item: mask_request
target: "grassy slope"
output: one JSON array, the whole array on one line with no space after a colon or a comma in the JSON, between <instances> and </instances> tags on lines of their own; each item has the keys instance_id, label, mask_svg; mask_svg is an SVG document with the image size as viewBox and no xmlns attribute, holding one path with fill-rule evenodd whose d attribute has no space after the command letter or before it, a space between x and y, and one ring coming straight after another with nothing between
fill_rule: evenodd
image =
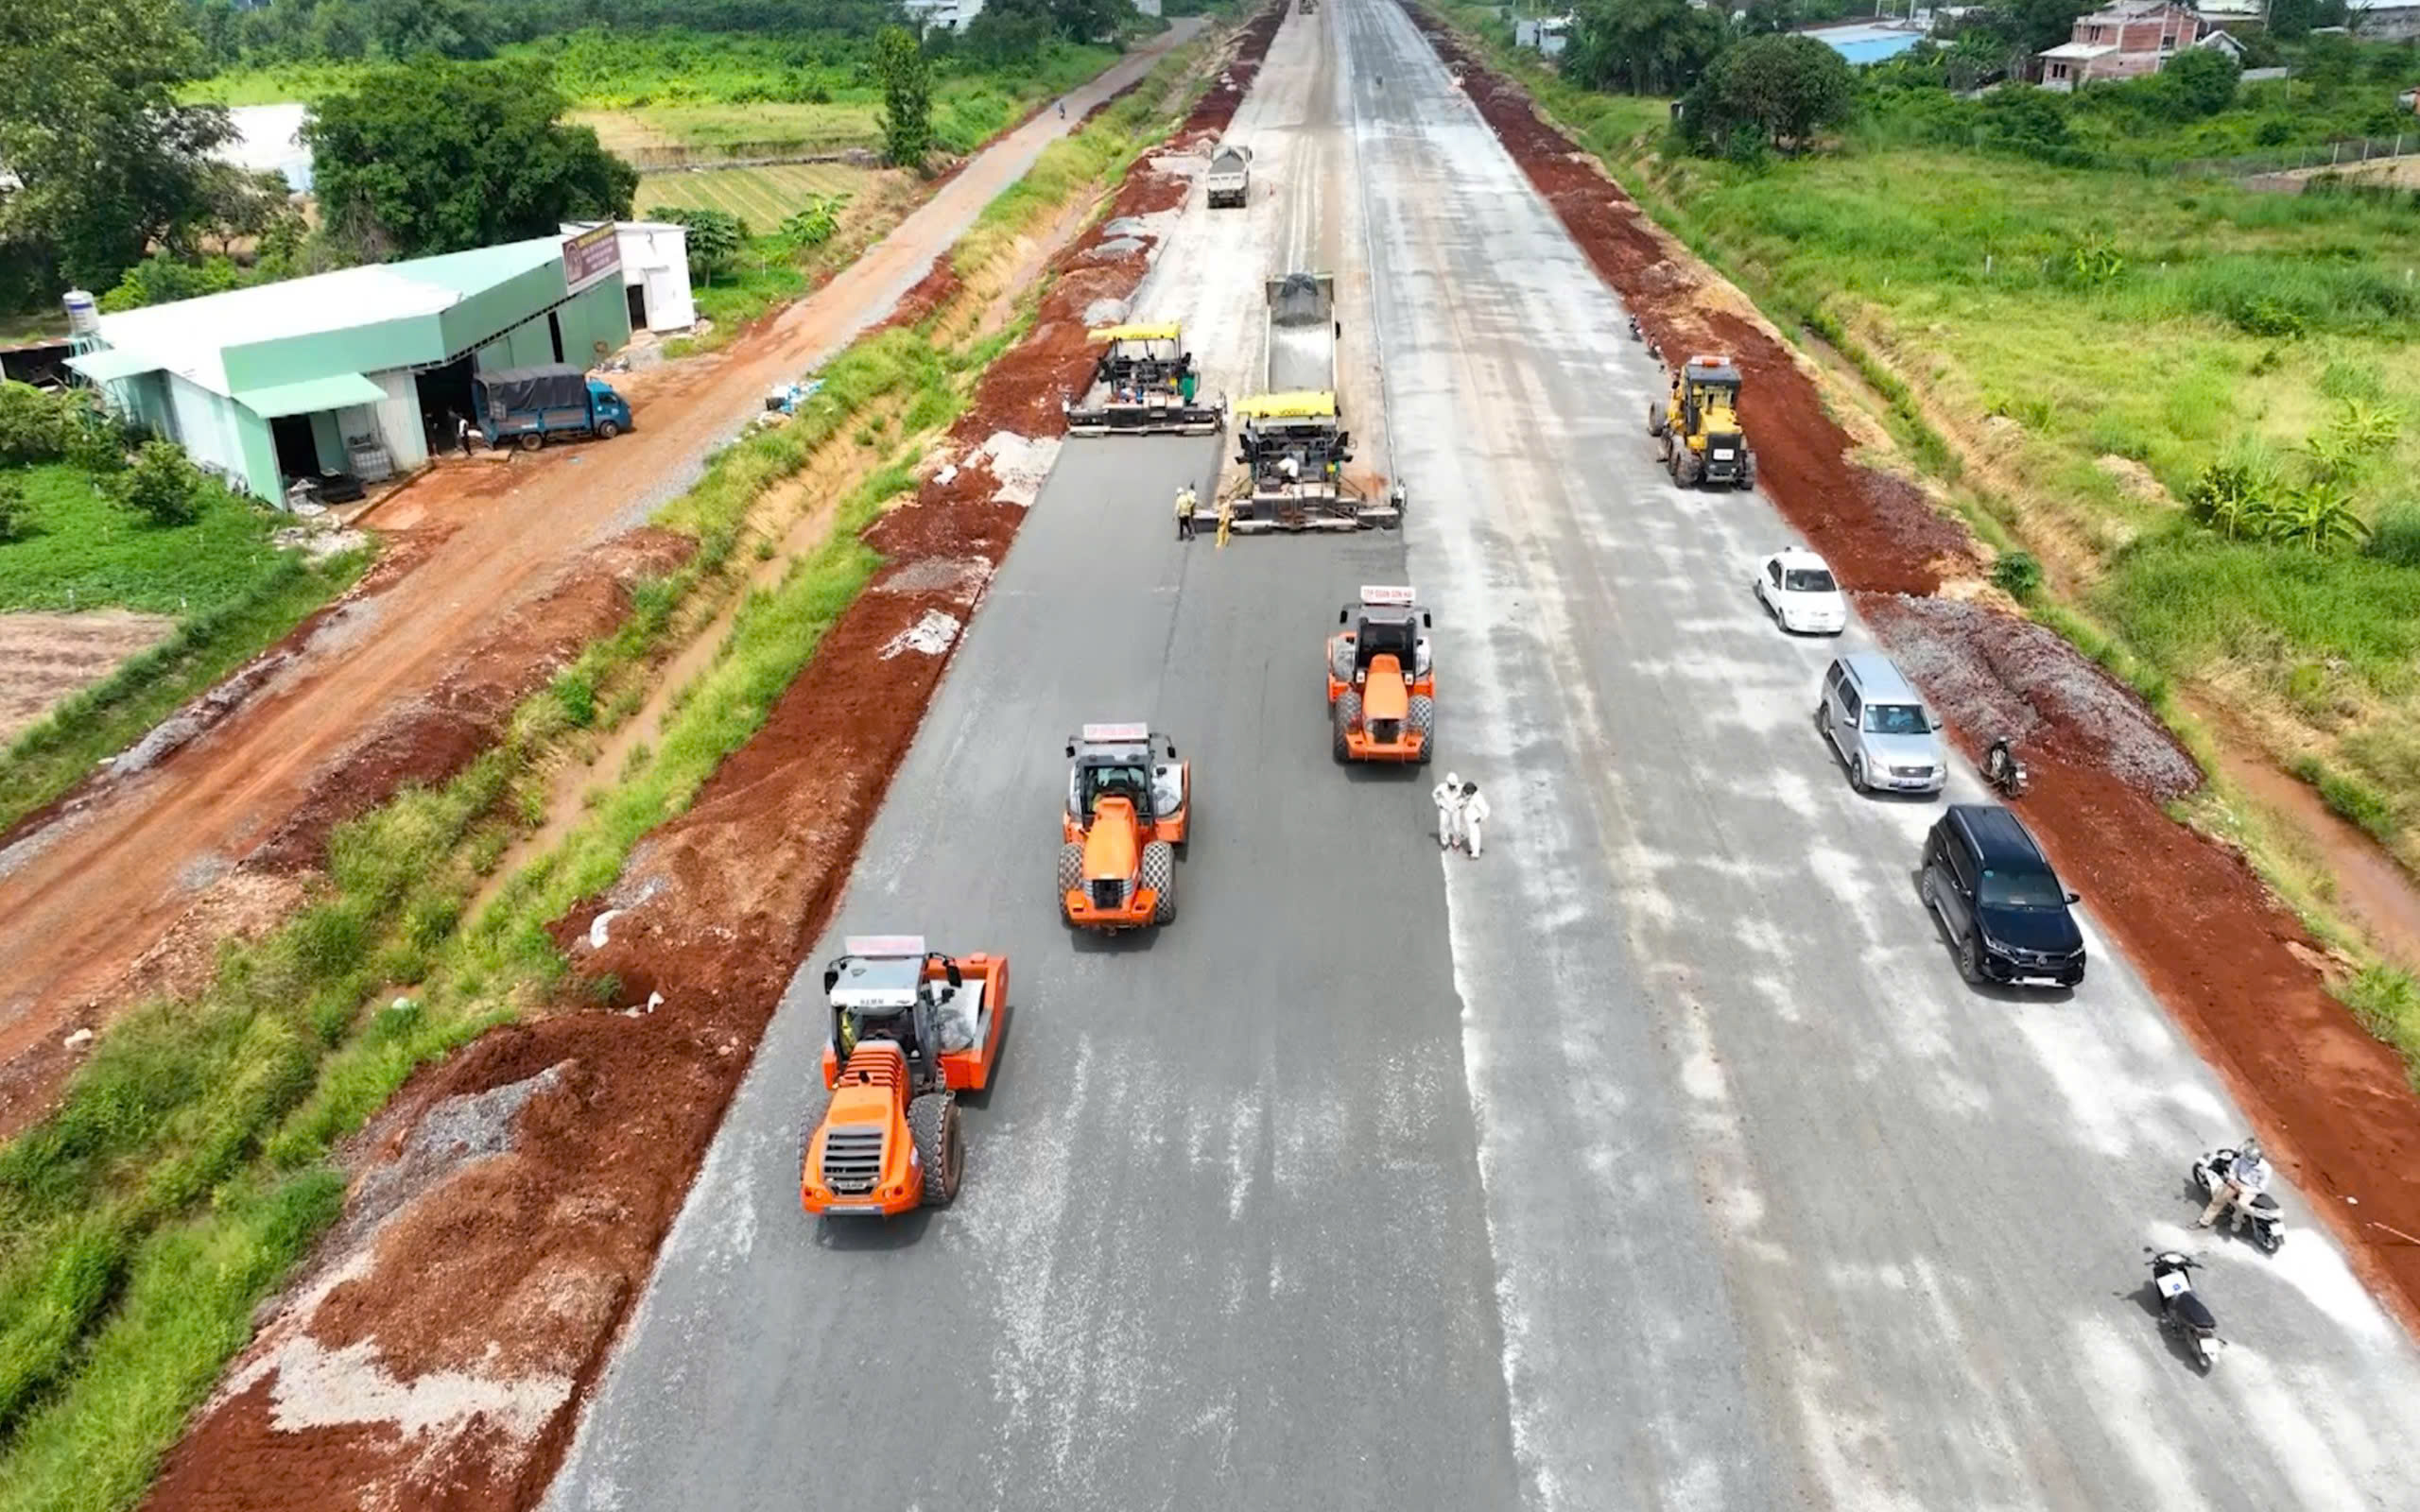
<instances>
[{"instance_id":1,"label":"grassy slope","mask_svg":"<svg viewBox=\"0 0 2420 1512\"><path fill-rule=\"evenodd\" d=\"M326 1159L421 1062L443 1054L554 988L563 968L542 926L615 875L639 837L682 809L721 759L752 732L878 563L856 536L887 498L908 486L922 440L950 422L979 370L1016 333L950 348L925 329L884 331L827 366L824 388L795 422L731 446L659 523L698 535L700 554L679 576L642 588L632 618L518 710L506 741L441 791L406 793L332 837L328 878L307 909L265 941L231 948L199 1001L149 1006L111 1030L57 1115L0 1149L0 1512L123 1507L139 1498L158 1457L249 1329L251 1310L340 1210L343 1182ZM769 590L751 593L712 666L686 692L656 749L641 747L563 845L515 875L475 920L461 910L515 833L542 819L548 753L637 707L649 660L673 625L704 623L701 584L727 590L743 575L742 524L760 496L867 416L905 412L908 447L843 501L835 535ZM1197 42L1081 135L1046 150L1042 166L1071 194L1094 192L1069 170L1090 164L1111 179L1169 123L1153 109L1204 52ZM975 233L998 254L1058 205L1012 191L987 210ZM394 983L419 983L410 998L391 1004Z\"/></svg>"}]
</instances>

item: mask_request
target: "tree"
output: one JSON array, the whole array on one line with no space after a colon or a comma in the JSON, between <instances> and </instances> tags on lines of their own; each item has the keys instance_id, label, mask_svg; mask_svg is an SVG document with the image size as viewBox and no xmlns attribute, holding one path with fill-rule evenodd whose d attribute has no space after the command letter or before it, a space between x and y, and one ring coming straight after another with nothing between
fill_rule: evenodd
<instances>
[{"instance_id":1,"label":"tree","mask_svg":"<svg viewBox=\"0 0 2420 1512\"><path fill-rule=\"evenodd\" d=\"M873 70L885 94L882 120L889 162L901 166L921 169L931 144L930 108L931 88L930 66L912 34L898 26L886 26L875 36Z\"/></svg>"},{"instance_id":2,"label":"tree","mask_svg":"<svg viewBox=\"0 0 2420 1512\"><path fill-rule=\"evenodd\" d=\"M2071 40L2075 19L2095 9L2094 0L2016 0L2007 8L2014 22L2018 50L2027 57Z\"/></svg>"},{"instance_id":3,"label":"tree","mask_svg":"<svg viewBox=\"0 0 2420 1512\"><path fill-rule=\"evenodd\" d=\"M143 442L131 466L118 478L117 490L121 502L162 527L190 524L199 518L203 477L180 446L168 441L156 439Z\"/></svg>"},{"instance_id":4,"label":"tree","mask_svg":"<svg viewBox=\"0 0 2420 1512\"><path fill-rule=\"evenodd\" d=\"M2165 87L2183 113L2194 118L2213 116L2234 102L2241 69L2236 59L2220 48L2196 46L2185 50L2169 60L2156 77L2166 81Z\"/></svg>"},{"instance_id":5,"label":"tree","mask_svg":"<svg viewBox=\"0 0 2420 1512\"><path fill-rule=\"evenodd\" d=\"M1048 0L1048 9L1057 32L1067 40L1079 43L1089 43L1115 33L1121 13L1130 8L1121 0Z\"/></svg>"},{"instance_id":6,"label":"tree","mask_svg":"<svg viewBox=\"0 0 2420 1512\"><path fill-rule=\"evenodd\" d=\"M1787 152L1802 151L1818 130L1846 121L1855 102L1855 81L1843 58L1832 48L1805 35L1766 35L1749 38L1725 50L1707 72L1705 85L1717 120L1700 123L1700 130L1746 126L1760 133L1763 140Z\"/></svg>"},{"instance_id":7,"label":"tree","mask_svg":"<svg viewBox=\"0 0 2420 1512\"><path fill-rule=\"evenodd\" d=\"M1686 90L1719 53L1726 38L1725 24L1717 10L1694 9L1685 0L1584 0L1564 62L1564 71L1584 86L1634 94L1679 94Z\"/></svg>"},{"instance_id":8,"label":"tree","mask_svg":"<svg viewBox=\"0 0 2420 1512\"><path fill-rule=\"evenodd\" d=\"M686 227L685 243L691 278L709 285L717 273L726 271L735 261L752 232L745 220L734 214L707 207L657 207L648 212L650 219Z\"/></svg>"},{"instance_id":9,"label":"tree","mask_svg":"<svg viewBox=\"0 0 2420 1512\"><path fill-rule=\"evenodd\" d=\"M996 67L1026 62L1035 58L1052 34L1055 25L1047 0L998 0L986 6L967 26L960 43L969 58L982 66Z\"/></svg>"},{"instance_id":10,"label":"tree","mask_svg":"<svg viewBox=\"0 0 2420 1512\"><path fill-rule=\"evenodd\" d=\"M601 148L593 129L560 123L566 103L543 64L467 66L425 59L406 66L379 70L364 77L355 92L324 99L306 119L302 134L315 158L315 182L324 221L370 251L378 241L409 257L452 251L553 233L565 219L627 217L638 180L637 170Z\"/></svg>"},{"instance_id":11,"label":"tree","mask_svg":"<svg viewBox=\"0 0 2420 1512\"><path fill-rule=\"evenodd\" d=\"M31 531L33 521L26 489L21 479L11 476L0 476L0 543L9 543L23 539Z\"/></svg>"},{"instance_id":12,"label":"tree","mask_svg":"<svg viewBox=\"0 0 2420 1512\"><path fill-rule=\"evenodd\" d=\"M204 51L186 20L184 0L95 0L80 5L13 4L0 32L0 160L20 186L0 192L0 304L53 298L63 281L106 287L152 246L207 218L203 183L208 154L233 134L222 108L179 106L174 91L204 67Z\"/></svg>"},{"instance_id":13,"label":"tree","mask_svg":"<svg viewBox=\"0 0 2420 1512\"><path fill-rule=\"evenodd\" d=\"M429 54L456 60L480 60L492 55L484 14L461 0L372 0L369 28L385 57L399 61Z\"/></svg>"}]
</instances>

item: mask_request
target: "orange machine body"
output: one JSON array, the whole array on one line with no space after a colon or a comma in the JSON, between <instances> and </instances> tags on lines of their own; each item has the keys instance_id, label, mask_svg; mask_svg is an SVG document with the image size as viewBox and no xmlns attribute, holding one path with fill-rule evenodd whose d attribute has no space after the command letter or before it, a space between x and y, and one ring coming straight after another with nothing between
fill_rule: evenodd
<instances>
[{"instance_id":1,"label":"orange machine body","mask_svg":"<svg viewBox=\"0 0 2420 1512\"><path fill-rule=\"evenodd\" d=\"M1064 811L1058 881L1063 917L1070 926L1113 931L1168 922L1173 913L1174 850L1187 840L1190 793L1189 763L1176 761L1173 744L1167 743L1167 762L1154 760L1153 750L1166 740L1140 725L1091 725L1067 744L1071 765L1068 800Z\"/></svg>"},{"instance_id":2,"label":"orange machine body","mask_svg":"<svg viewBox=\"0 0 2420 1512\"><path fill-rule=\"evenodd\" d=\"M1349 627L1327 638L1326 696L1333 727L1334 754L1339 762L1425 763L1429 759L1434 734L1435 671L1422 632L1429 616L1412 601L1409 589L1363 588L1357 626L1355 606L1345 606L1339 622Z\"/></svg>"},{"instance_id":3,"label":"orange machine body","mask_svg":"<svg viewBox=\"0 0 2420 1512\"><path fill-rule=\"evenodd\" d=\"M821 1053L821 1074L831 1099L802 1151L801 1201L808 1214L895 1215L925 1204L926 1164L919 1157L908 1110L921 1095L983 1091L989 1087L1007 1015L1008 964L1006 957L978 954L952 960L927 955L914 970L928 990L942 986L953 969L959 973L959 992L977 987L970 1043L954 1050L875 1034L842 1050L841 1015L836 1009L834 1033ZM908 1016L912 1024L929 1022L920 1010Z\"/></svg>"}]
</instances>

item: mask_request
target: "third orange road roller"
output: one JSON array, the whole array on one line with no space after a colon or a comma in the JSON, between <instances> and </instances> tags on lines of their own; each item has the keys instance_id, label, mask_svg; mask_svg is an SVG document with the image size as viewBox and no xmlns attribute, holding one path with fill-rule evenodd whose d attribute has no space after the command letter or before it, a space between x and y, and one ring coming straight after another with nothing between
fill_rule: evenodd
<instances>
[{"instance_id":1,"label":"third orange road roller","mask_svg":"<svg viewBox=\"0 0 2420 1512\"><path fill-rule=\"evenodd\" d=\"M1363 586L1357 601L1340 608L1338 624L1343 627L1327 639L1326 690L1332 726L1332 751L1335 761L1426 764L1432 755L1435 711L1434 669L1428 629L1432 619L1408 586Z\"/></svg>"},{"instance_id":2,"label":"third orange road roller","mask_svg":"<svg viewBox=\"0 0 2420 1512\"><path fill-rule=\"evenodd\" d=\"M1189 763L1179 762L1173 742L1139 723L1087 725L1065 745L1071 763L1057 877L1063 918L1071 926L1110 931L1172 922L1176 913L1174 857L1186 839L1189 816Z\"/></svg>"}]
</instances>

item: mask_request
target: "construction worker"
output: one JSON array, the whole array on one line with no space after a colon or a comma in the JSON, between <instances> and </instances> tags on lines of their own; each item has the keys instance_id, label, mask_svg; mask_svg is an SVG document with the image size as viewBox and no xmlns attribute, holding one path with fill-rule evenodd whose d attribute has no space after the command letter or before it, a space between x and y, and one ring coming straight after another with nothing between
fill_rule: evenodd
<instances>
[{"instance_id":1,"label":"construction worker","mask_svg":"<svg viewBox=\"0 0 2420 1512\"><path fill-rule=\"evenodd\" d=\"M1438 824L1438 839L1441 850L1451 850L1460 840L1461 819L1461 784L1457 774L1450 772L1432 789L1432 799L1437 807Z\"/></svg>"},{"instance_id":2,"label":"construction worker","mask_svg":"<svg viewBox=\"0 0 2420 1512\"><path fill-rule=\"evenodd\" d=\"M1220 500L1219 511L1219 522L1216 540L1216 544L1222 549L1227 544L1230 536L1232 521L1232 497Z\"/></svg>"},{"instance_id":3,"label":"construction worker","mask_svg":"<svg viewBox=\"0 0 2420 1512\"><path fill-rule=\"evenodd\" d=\"M1480 854L1482 847L1482 827L1492 811L1475 782L1465 782L1461 789L1461 818L1466 853L1475 858Z\"/></svg>"},{"instance_id":4,"label":"construction worker","mask_svg":"<svg viewBox=\"0 0 2420 1512\"><path fill-rule=\"evenodd\" d=\"M1189 484L1178 490L1175 500L1177 538L1180 541L1189 541L1195 538L1194 514L1197 504L1196 493Z\"/></svg>"}]
</instances>

